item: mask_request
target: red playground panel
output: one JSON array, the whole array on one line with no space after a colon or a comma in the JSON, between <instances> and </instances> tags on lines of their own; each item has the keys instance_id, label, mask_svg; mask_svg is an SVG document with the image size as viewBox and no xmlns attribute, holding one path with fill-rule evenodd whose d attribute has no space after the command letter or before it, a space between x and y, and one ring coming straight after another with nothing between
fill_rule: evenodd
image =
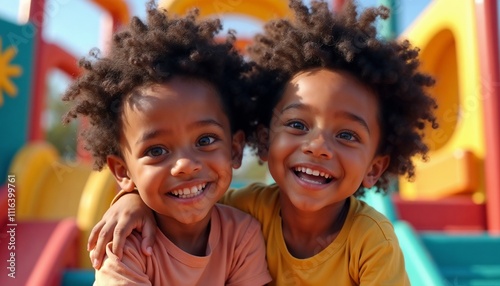
<instances>
[{"instance_id":1,"label":"red playground panel","mask_svg":"<svg viewBox=\"0 0 500 286\"><path fill-rule=\"evenodd\" d=\"M0 248L0 257L5 257L4 264L0 272L0 285L20 286L23 285L43 286L60 285L64 269L76 267L78 262L78 242L79 230L74 219L64 219L66 220L49 222L45 221L41 222L23 222L3 225L0 231L2 235L1 239L3 247Z\"/></svg>"},{"instance_id":2,"label":"red playground panel","mask_svg":"<svg viewBox=\"0 0 500 286\"><path fill-rule=\"evenodd\" d=\"M393 195L392 199L399 219L409 222L417 231L435 231L458 232L483 232L487 229L486 210L485 204L475 204L470 196L456 196L447 198L443 198L439 200L403 200L397 195Z\"/></svg>"}]
</instances>

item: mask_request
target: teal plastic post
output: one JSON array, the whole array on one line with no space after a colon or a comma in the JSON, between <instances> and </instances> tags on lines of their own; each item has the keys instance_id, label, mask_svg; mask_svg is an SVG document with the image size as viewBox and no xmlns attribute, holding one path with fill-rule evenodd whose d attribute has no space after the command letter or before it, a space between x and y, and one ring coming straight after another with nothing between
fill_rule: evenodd
<instances>
[{"instance_id":1,"label":"teal plastic post","mask_svg":"<svg viewBox=\"0 0 500 286\"><path fill-rule=\"evenodd\" d=\"M430 255L429 253L412 227L407 223L403 221L397 221L393 223L395 231L399 241L400 246L403 252L406 270L410 280L411 285L439 286L443 286L447 285L445 278L441 274L437 265Z\"/></svg>"},{"instance_id":2,"label":"teal plastic post","mask_svg":"<svg viewBox=\"0 0 500 286\"><path fill-rule=\"evenodd\" d=\"M381 24L380 31L380 35L386 39L393 39L397 37L398 22L397 17L400 6L399 0L380 0L378 4L388 7L391 11L390 16L388 19L381 21L380 26Z\"/></svg>"}]
</instances>

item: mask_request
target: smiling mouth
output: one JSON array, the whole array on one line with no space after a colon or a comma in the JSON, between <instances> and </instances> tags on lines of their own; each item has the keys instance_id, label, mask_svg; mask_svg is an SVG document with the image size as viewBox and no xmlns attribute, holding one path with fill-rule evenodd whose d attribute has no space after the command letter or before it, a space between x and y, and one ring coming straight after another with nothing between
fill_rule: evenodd
<instances>
[{"instance_id":1,"label":"smiling mouth","mask_svg":"<svg viewBox=\"0 0 500 286\"><path fill-rule=\"evenodd\" d=\"M174 190L168 193L168 195L183 199L192 198L198 196L204 192L206 188L207 184L208 183L204 183L196 186L193 186L189 188L185 188Z\"/></svg>"},{"instance_id":2,"label":"smiling mouth","mask_svg":"<svg viewBox=\"0 0 500 286\"><path fill-rule=\"evenodd\" d=\"M302 167L296 167L292 170L298 178L309 183L318 184L327 184L331 182L333 178L333 176L329 174L316 170L310 168Z\"/></svg>"}]
</instances>

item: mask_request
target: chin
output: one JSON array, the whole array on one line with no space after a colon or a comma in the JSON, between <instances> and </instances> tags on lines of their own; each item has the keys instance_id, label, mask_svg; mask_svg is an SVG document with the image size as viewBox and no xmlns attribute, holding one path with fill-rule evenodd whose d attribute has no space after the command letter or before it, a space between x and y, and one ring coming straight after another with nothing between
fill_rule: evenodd
<instances>
[{"instance_id":1,"label":"chin","mask_svg":"<svg viewBox=\"0 0 500 286\"><path fill-rule=\"evenodd\" d=\"M178 216L175 217L176 220L183 224L189 225L190 224L198 223L202 221L209 215L210 215L211 208L207 209L209 210L204 210L200 212L192 213L188 213Z\"/></svg>"},{"instance_id":2,"label":"chin","mask_svg":"<svg viewBox=\"0 0 500 286\"><path fill-rule=\"evenodd\" d=\"M324 206L323 204L315 203L306 203L303 201L299 201L301 202L293 203L295 209L305 212L314 212L319 210L323 208Z\"/></svg>"}]
</instances>

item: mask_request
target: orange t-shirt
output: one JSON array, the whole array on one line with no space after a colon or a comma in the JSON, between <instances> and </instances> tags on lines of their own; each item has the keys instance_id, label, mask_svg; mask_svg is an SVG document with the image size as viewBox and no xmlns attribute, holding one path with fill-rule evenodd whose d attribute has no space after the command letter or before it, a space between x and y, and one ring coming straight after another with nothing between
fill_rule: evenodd
<instances>
[{"instance_id":1,"label":"orange t-shirt","mask_svg":"<svg viewBox=\"0 0 500 286\"><path fill-rule=\"evenodd\" d=\"M158 228L152 255L148 257L141 253L141 235L135 232L126 239L122 260L118 260L111 250L112 242L108 243L106 250L107 256L100 270L96 271L96 280L94 285L247 285L263 285L271 281L266 261L265 246L259 222L247 214L232 207L216 204L212 210L209 236L206 256L196 256L185 252L173 244Z\"/></svg>"}]
</instances>

